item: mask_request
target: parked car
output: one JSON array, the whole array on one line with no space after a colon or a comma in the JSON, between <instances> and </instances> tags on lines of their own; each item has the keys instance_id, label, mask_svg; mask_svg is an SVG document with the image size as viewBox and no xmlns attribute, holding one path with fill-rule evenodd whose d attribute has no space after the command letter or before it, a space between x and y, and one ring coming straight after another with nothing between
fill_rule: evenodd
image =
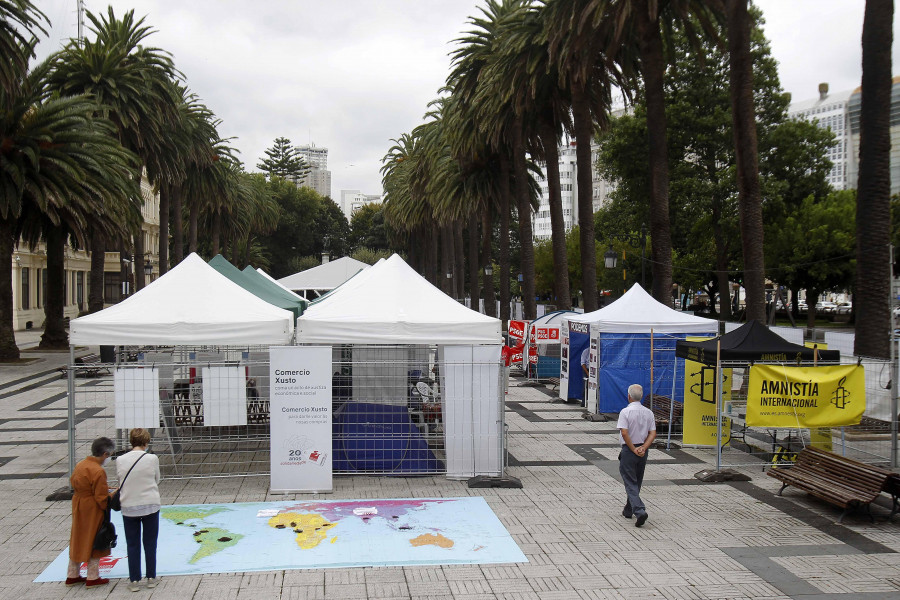
<instances>
[{"instance_id":1,"label":"parked car","mask_svg":"<svg viewBox=\"0 0 900 600\"><path fill-rule=\"evenodd\" d=\"M816 313L830 314L836 311L837 306L834 302L826 301L816 302Z\"/></svg>"},{"instance_id":2,"label":"parked car","mask_svg":"<svg viewBox=\"0 0 900 600\"><path fill-rule=\"evenodd\" d=\"M841 315L850 314L852 311L852 302L844 302L838 304L835 313Z\"/></svg>"}]
</instances>

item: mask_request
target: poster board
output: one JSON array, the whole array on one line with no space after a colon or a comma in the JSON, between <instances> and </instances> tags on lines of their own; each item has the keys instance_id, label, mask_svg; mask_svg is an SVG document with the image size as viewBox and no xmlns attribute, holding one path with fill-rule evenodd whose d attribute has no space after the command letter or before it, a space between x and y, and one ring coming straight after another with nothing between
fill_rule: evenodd
<instances>
[{"instance_id":1,"label":"poster board","mask_svg":"<svg viewBox=\"0 0 900 600\"><path fill-rule=\"evenodd\" d=\"M270 347L270 489L271 493L331 492L333 488L332 475L332 346Z\"/></svg>"},{"instance_id":2,"label":"poster board","mask_svg":"<svg viewBox=\"0 0 900 600\"><path fill-rule=\"evenodd\" d=\"M715 447L718 440L718 432L716 419L717 411L716 379L717 371L716 367L685 359L684 364L684 388L683 441L684 445L708 446ZM732 387L732 368L722 369L722 434L721 443L723 447L729 443L731 435L731 419L725 415L726 407L730 406ZM704 341L709 337L687 337L686 341Z\"/></svg>"},{"instance_id":3,"label":"poster board","mask_svg":"<svg viewBox=\"0 0 900 600\"><path fill-rule=\"evenodd\" d=\"M159 369L154 367L135 369L114 369L115 427L119 429L143 428L147 429L160 427L160 402Z\"/></svg>"}]
</instances>

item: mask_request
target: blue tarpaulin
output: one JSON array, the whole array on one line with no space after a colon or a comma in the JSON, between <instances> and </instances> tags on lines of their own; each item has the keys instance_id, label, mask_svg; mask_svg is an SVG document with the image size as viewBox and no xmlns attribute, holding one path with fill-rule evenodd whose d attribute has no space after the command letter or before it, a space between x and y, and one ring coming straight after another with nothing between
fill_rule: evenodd
<instances>
[{"instance_id":1,"label":"blue tarpaulin","mask_svg":"<svg viewBox=\"0 0 900 600\"><path fill-rule=\"evenodd\" d=\"M627 388L634 383L642 385L645 396L650 393L651 359L651 340L649 334L600 333L598 337L599 369L599 390L598 413L617 413L627 405ZM675 343L685 338L686 334L654 334L653 339L653 394L672 398L677 402L683 402L684 372L684 360L675 358Z\"/></svg>"},{"instance_id":2,"label":"blue tarpaulin","mask_svg":"<svg viewBox=\"0 0 900 600\"><path fill-rule=\"evenodd\" d=\"M335 472L374 472L382 474L397 473L408 474L441 472L445 466L432 452L418 427L412 421L406 406L355 402L346 402L335 412L333 426L333 467Z\"/></svg>"}]
</instances>

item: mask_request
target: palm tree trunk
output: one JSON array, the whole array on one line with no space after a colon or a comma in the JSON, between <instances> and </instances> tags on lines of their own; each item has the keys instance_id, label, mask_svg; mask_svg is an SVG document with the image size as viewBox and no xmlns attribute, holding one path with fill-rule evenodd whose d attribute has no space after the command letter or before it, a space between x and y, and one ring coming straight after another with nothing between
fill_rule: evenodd
<instances>
[{"instance_id":1,"label":"palm tree trunk","mask_svg":"<svg viewBox=\"0 0 900 600\"><path fill-rule=\"evenodd\" d=\"M221 239L222 223L222 216L220 212L216 211L213 215L212 223L211 242L211 255L215 256L221 253L220 243Z\"/></svg>"},{"instance_id":2,"label":"palm tree trunk","mask_svg":"<svg viewBox=\"0 0 900 600\"><path fill-rule=\"evenodd\" d=\"M559 172L558 139L553 124L545 123L542 129L542 139L545 151L546 166L551 224L552 247L554 271L554 292L557 309L566 310L571 309L571 300L566 242L566 231L562 205Z\"/></svg>"},{"instance_id":3,"label":"palm tree trunk","mask_svg":"<svg viewBox=\"0 0 900 600\"><path fill-rule=\"evenodd\" d=\"M11 361L20 358L20 352L15 339L13 315L13 277L12 262L14 250L14 242L12 230L12 223L6 219L0 219L0 361Z\"/></svg>"},{"instance_id":4,"label":"palm tree trunk","mask_svg":"<svg viewBox=\"0 0 900 600\"><path fill-rule=\"evenodd\" d=\"M666 303L671 290L672 278L672 248L669 211L667 142L665 104L663 81L665 65L661 35L656 15L651 19L649 6L638 8L636 15L641 17L638 22L641 68L646 98L650 177L650 221L652 273L653 277L652 296L660 302Z\"/></svg>"},{"instance_id":5,"label":"palm tree trunk","mask_svg":"<svg viewBox=\"0 0 900 600\"><path fill-rule=\"evenodd\" d=\"M177 265L183 260L184 256L183 223L183 211L182 190L180 186L173 186L171 204L173 238L172 243L172 266Z\"/></svg>"},{"instance_id":6,"label":"palm tree trunk","mask_svg":"<svg viewBox=\"0 0 900 600\"><path fill-rule=\"evenodd\" d=\"M533 239L532 208L528 186L528 179L525 147L522 136L522 125L520 119L513 126L513 154L515 195L517 201L520 244L520 267L523 278L522 287L524 318L528 320L536 319L535 276L535 265Z\"/></svg>"},{"instance_id":7,"label":"palm tree trunk","mask_svg":"<svg viewBox=\"0 0 900 600\"><path fill-rule=\"evenodd\" d=\"M106 237L103 231L99 227L94 227L92 231L91 240L91 259L90 282L90 290L88 302L88 312L93 313L104 309L105 281L105 263Z\"/></svg>"},{"instance_id":8,"label":"palm tree trunk","mask_svg":"<svg viewBox=\"0 0 900 600\"><path fill-rule=\"evenodd\" d=\"M886 358L890 357L890 314L891 276L889 251L891 224L890 199L890 154L891 150L890 115L892 80L891 63L893 0L866 0L862 40L862 89L860 121L860 139L856 226L856 292L854 296L854 310L856 314L856 330L854 355Z\"/></svg>"},{"instance_id":9,"label":"palm tree trunk","mask_svg":"<svg viewBox=\"0 0 900 600\"><path fill-rule=\"evenodd\" d=\"M586 92L583 88L576 87L573 91L573 126L576 139L576 172L579 234L582 278L581 283L584 311L591 312L598 308L595 237L593 211L591 157L590 143L593 132L593 122Z\"/></svg>"},{"instance_id":10,"label":"palm tree trunk","mask_svg":"<svg viewBox=\"0 0 900 600\"><path fill-rule=\"evenodd\" d=\"M65 242L62 230L45 222L44 233L47 256L47 293L45 307L45 318L44 331L38 348L45 349L63 349L68 347L68 335L65 328L64 314L65 300L65 269L64 262Z\"/></svg>"},{"instance_id":11,"label":"palm tree trunk","mask_svg":"<svg viewBox=\"0 0 900 600\"><path fill-rule=\"evenodd\" d=\"M753 92L753 78L752 57L750 53L750 21L748 13L747 0L727 0L727 11L730 64L730 86L738 184L742 246L744 261L744 277L746 293L746 318L764 321L766 316L765 295L765 270L763 248L763 225L758 163L757 138Z\"/></svg>"},{"instance_id":12,"label":"palm tree trunk","mask_svg":"<svg viewBox=\"0 0 900 600\"><path fill-rule=\"evenodd\" d=\"M171 192L172 188L171 184L166 183L161 186L160 192L159 219L160 223L158 249L159 267L159 276L164 275L168 269L168 257Z\"/></svg>"},{"instance_id":13,"label":"palm tree trunk","mask_svg":"<svg viewBox=\"0 0 900 600\"><path fill-rule=\"evenodd\" d=\"M136 233L133 237L134 254L132 266L135 278L135 292L139 291L145 287L144 256L143 230Z\"/></svg>"},{"instance_id":14,"label":"palm tree trunk","mask_svg":"<svg viewBox=\"0 0 900 600\"><path fill-rule=\"evenodd\" d=\"M469 219L468 234L468 256L469 288L468 295L470 299L470 308L475 311L479 310L480 287L478 274L479 272L480 263L478 254L479 250L479 243L478 220L474 218L477 213Z\"/></svg>"},{"instance_id":15,"label":"palm tree trunk","mask_svg":"<svg viewBox=\"0 0 900 600\"><path fill-rule=\"evenodd\" d=\"M499 261L500 273L499 284L500 319L504 325L508 323L511 311L510 300L510 240L509 236L510 228L510 171L508 158L504 156L500 161L500 176L499 180L500 194L500 220Z\"/></svg>"},{"instance_id":16,"label":"palm tree trunk","mask_svg":"<svg viewBox=\"0 0 900 600\"><path fill-rule=\"evenodd\" d=\"M438 275L441 279L442 285L440 286L443 292L449 296L453 296L452 281L452 276L453 236L449 226L445 225L440 227L441 251L441 269ZM450 273L450 277L446 276Z\"/></svg>"},{"instance_id":17,"label":"palm tree trunk","mask_svg":"<svg viewBox=\"0 0 900 600\"><path fill-rule=\"evenodd\" d=\"M483 209L482 222L482 248L481 259L482 273L484 273L484 268L490 266L493 271L492 250L492 237L493 231L490 205L486 202ZM484 292L485 314L489 316L496 316L496 303L493 272L490 275L485 273L483 287Z\"/></svg>"},{"instance_id":18,"label":"palm tree trunk","mask_svg":"<svg viewBox=\"0 0 900 600\"><path fill-rule=\"evenodd\" d=\"M243 262L246 266L250 264L250 254L252 238L252 233L248 233L245 240L244 244L243 253Z\"/></svg>"},{"instance_id":19,"label":"palm tree trunk","mask_svg":"<svg viewBox=\"0 0 900 600\"><path fill-rule=\"evenodd\" d=\"M419 234L420 243L426 248L428 264L427 277L432 284L442 289L444 288L439 277L439 259L438 254L440 245L439 236L437 240L430 236L428 232L420 228L420 236Z\"/></svg>"},{"instance_id":20,"label":"palm tree trunk","mask_svg":"<svg viewBox=\"0 0 900 600\"><path fill-rule=\"evenodd\" d=\"M191 203L189 210L189 252L193 253L198 251L198 225L200 208L199 203L195 198Z\"/></svg>"},{"instance_id":21,"label":"palm tree trunk","mask_svg":"<svg viewBox=\"0 0 900 600\"><path fill-rule=\"evenodd\" d=\"M462 221L458 221L453 224L455 257L454 264L454 297L458 299L464 298L465 294L465 281L466 277L465 262L465 249L463 233L463 225Z\"/></svg>"}]
</instances>

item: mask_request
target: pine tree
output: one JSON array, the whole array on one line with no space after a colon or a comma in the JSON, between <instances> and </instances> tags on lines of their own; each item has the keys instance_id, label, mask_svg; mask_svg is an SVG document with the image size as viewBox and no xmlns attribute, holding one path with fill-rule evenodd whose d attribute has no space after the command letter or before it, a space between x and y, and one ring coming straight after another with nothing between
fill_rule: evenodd
<instances>
[{"instance_id":1,"label":"pine tree","mask_svg":"<svg viewBox=\"0 0 900 600\"><path fill-rule=\"evenodd\" d=\"M310 170L309 166L296 147L292 146L290 140L284 137L279 137L274 141L274 145L265 151L267 158L262 160L256 167L266 173L270 179L274 177L281 177L298 185L304 182Z\"/></svg>"}]
</instances>

